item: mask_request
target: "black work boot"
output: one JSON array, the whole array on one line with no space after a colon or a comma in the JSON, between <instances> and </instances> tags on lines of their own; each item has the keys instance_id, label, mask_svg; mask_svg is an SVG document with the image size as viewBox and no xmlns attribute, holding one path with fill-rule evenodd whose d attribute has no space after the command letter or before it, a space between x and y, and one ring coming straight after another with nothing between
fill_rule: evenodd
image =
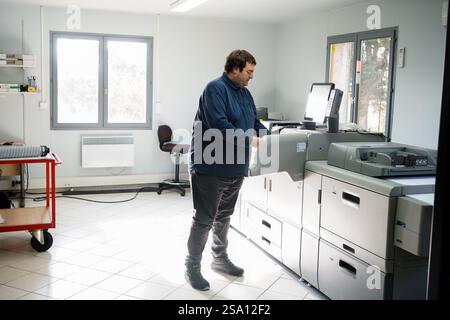
<instances>
[{"instance_id":1,"label":"black work boot","mask_svg":"<svg viewBox=\"0 0 450 320\"><path fill-rule=\"evenodd\" d=\"M216 271L222 272L233 276L242 276L245 270L235 265L230 261L228 257L225 258L214 258L211 264L211 268Z\"/></svg>"},{"instance_id":2,"label":"black work boot","mask_svg":"<svg viewBox=\"0 0 450 320\"><path fill-rule=\"evenodd\" d=\"M200 264L194 264L192 265L186 265L185 278L188 283L192 286L192 288L203 291L206 291L210 289L209 282L205 279L203 277L201 273L201 268Z\"/></svg>"}]
</instances>

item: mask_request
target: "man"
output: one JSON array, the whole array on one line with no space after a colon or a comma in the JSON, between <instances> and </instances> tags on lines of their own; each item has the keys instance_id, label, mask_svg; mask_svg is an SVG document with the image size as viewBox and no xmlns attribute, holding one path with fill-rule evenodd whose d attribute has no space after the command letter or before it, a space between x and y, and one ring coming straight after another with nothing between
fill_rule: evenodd
<instances>
[{"instance_id":1,"label":"man","mask_svg":"<svg viewBox=\"0 0 450 320\"><path fill-rule=\"evenodd\" d=\"M245 87L253 77L256 64L255 58L248 52L244 50L235 50L228 55L225 66L225 71L222 76L208 83L199 101L199 106L194 123L194 131L191 144L189 170L191 175L191 179L194 213L188 241L188 254L185 262L186 266L185 277L192 287L199 290L209 290L209 282L203 278L201 271L201 258L211 227L213 231L213 238L212 249L213 261L211 266L213 270L236 276L242 276L244 270L231 262L227 253L228 242L227 237L230 224L230 217L233 212L244 177L248 175L250 145L257 147L261 135L268 131L256 118L256 108L250 92ZM255 129L258 137L254 137Z\"/></svg>"}]
</instances>

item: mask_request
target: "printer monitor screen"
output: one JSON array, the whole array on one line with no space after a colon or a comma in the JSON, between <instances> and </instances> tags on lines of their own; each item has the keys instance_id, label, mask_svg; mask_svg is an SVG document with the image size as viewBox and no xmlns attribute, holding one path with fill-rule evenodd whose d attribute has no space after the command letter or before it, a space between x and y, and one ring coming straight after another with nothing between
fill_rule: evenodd
<instances>
[{"instance_id":1,"label":"printer monitor screen","mask_svg":"<svg viewBox=\"0 0 450 320\"><path fill-rule=\"evenodd\" d=\"M331 92L334 88L334 83L313 83L310 90L307 102L305 114L304 119L307 120L313 121L317 123L325 123L327 114L326 116L328 102Z\"/></svg>"}]
</instances>

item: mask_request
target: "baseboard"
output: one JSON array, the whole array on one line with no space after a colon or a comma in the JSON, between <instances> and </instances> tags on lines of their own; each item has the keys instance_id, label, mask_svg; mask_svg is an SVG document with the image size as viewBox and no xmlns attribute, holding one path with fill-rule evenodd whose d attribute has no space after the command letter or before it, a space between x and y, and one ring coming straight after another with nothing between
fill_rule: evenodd
<instances>
[{"instance_id":1,"label":"baseboard","mask_svg":"<svg viewBox=\"0 0 450 320\"><path fill-rule=\"evenodd\" d=\"M56 188L59 189L79 187L112 186L125 185L138 185L154 183L158 183L166 179L172 179L175 175L172 173L162 173L160 174L128 175L118 176L100 176L78 177L60 177L56 174ZM45 189L45 178L31 178L29 182L29 190L38 189ZM0 181L0 190L18 190L18 188L11 188L11 181ZM189 177L188 173L181 173L179 178L188 180Z\"/></svg>"}]
</instances>

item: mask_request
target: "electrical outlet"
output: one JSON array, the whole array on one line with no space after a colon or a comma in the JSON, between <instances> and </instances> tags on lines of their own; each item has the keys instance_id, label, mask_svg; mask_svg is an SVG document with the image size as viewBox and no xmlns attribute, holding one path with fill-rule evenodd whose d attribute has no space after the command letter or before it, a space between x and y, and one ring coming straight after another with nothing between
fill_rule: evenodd
<instances>
[{"instance_id":1,"label":"electrical outlet","mask_svg":"<svg viewBox=\"0 0 450 320\"><path fill-rule=\"evenodd\" d=\"M39 104L39 110L47 110L48 108L48 103L45 101L40 101Z\"/></svg>"}]
</instances>

